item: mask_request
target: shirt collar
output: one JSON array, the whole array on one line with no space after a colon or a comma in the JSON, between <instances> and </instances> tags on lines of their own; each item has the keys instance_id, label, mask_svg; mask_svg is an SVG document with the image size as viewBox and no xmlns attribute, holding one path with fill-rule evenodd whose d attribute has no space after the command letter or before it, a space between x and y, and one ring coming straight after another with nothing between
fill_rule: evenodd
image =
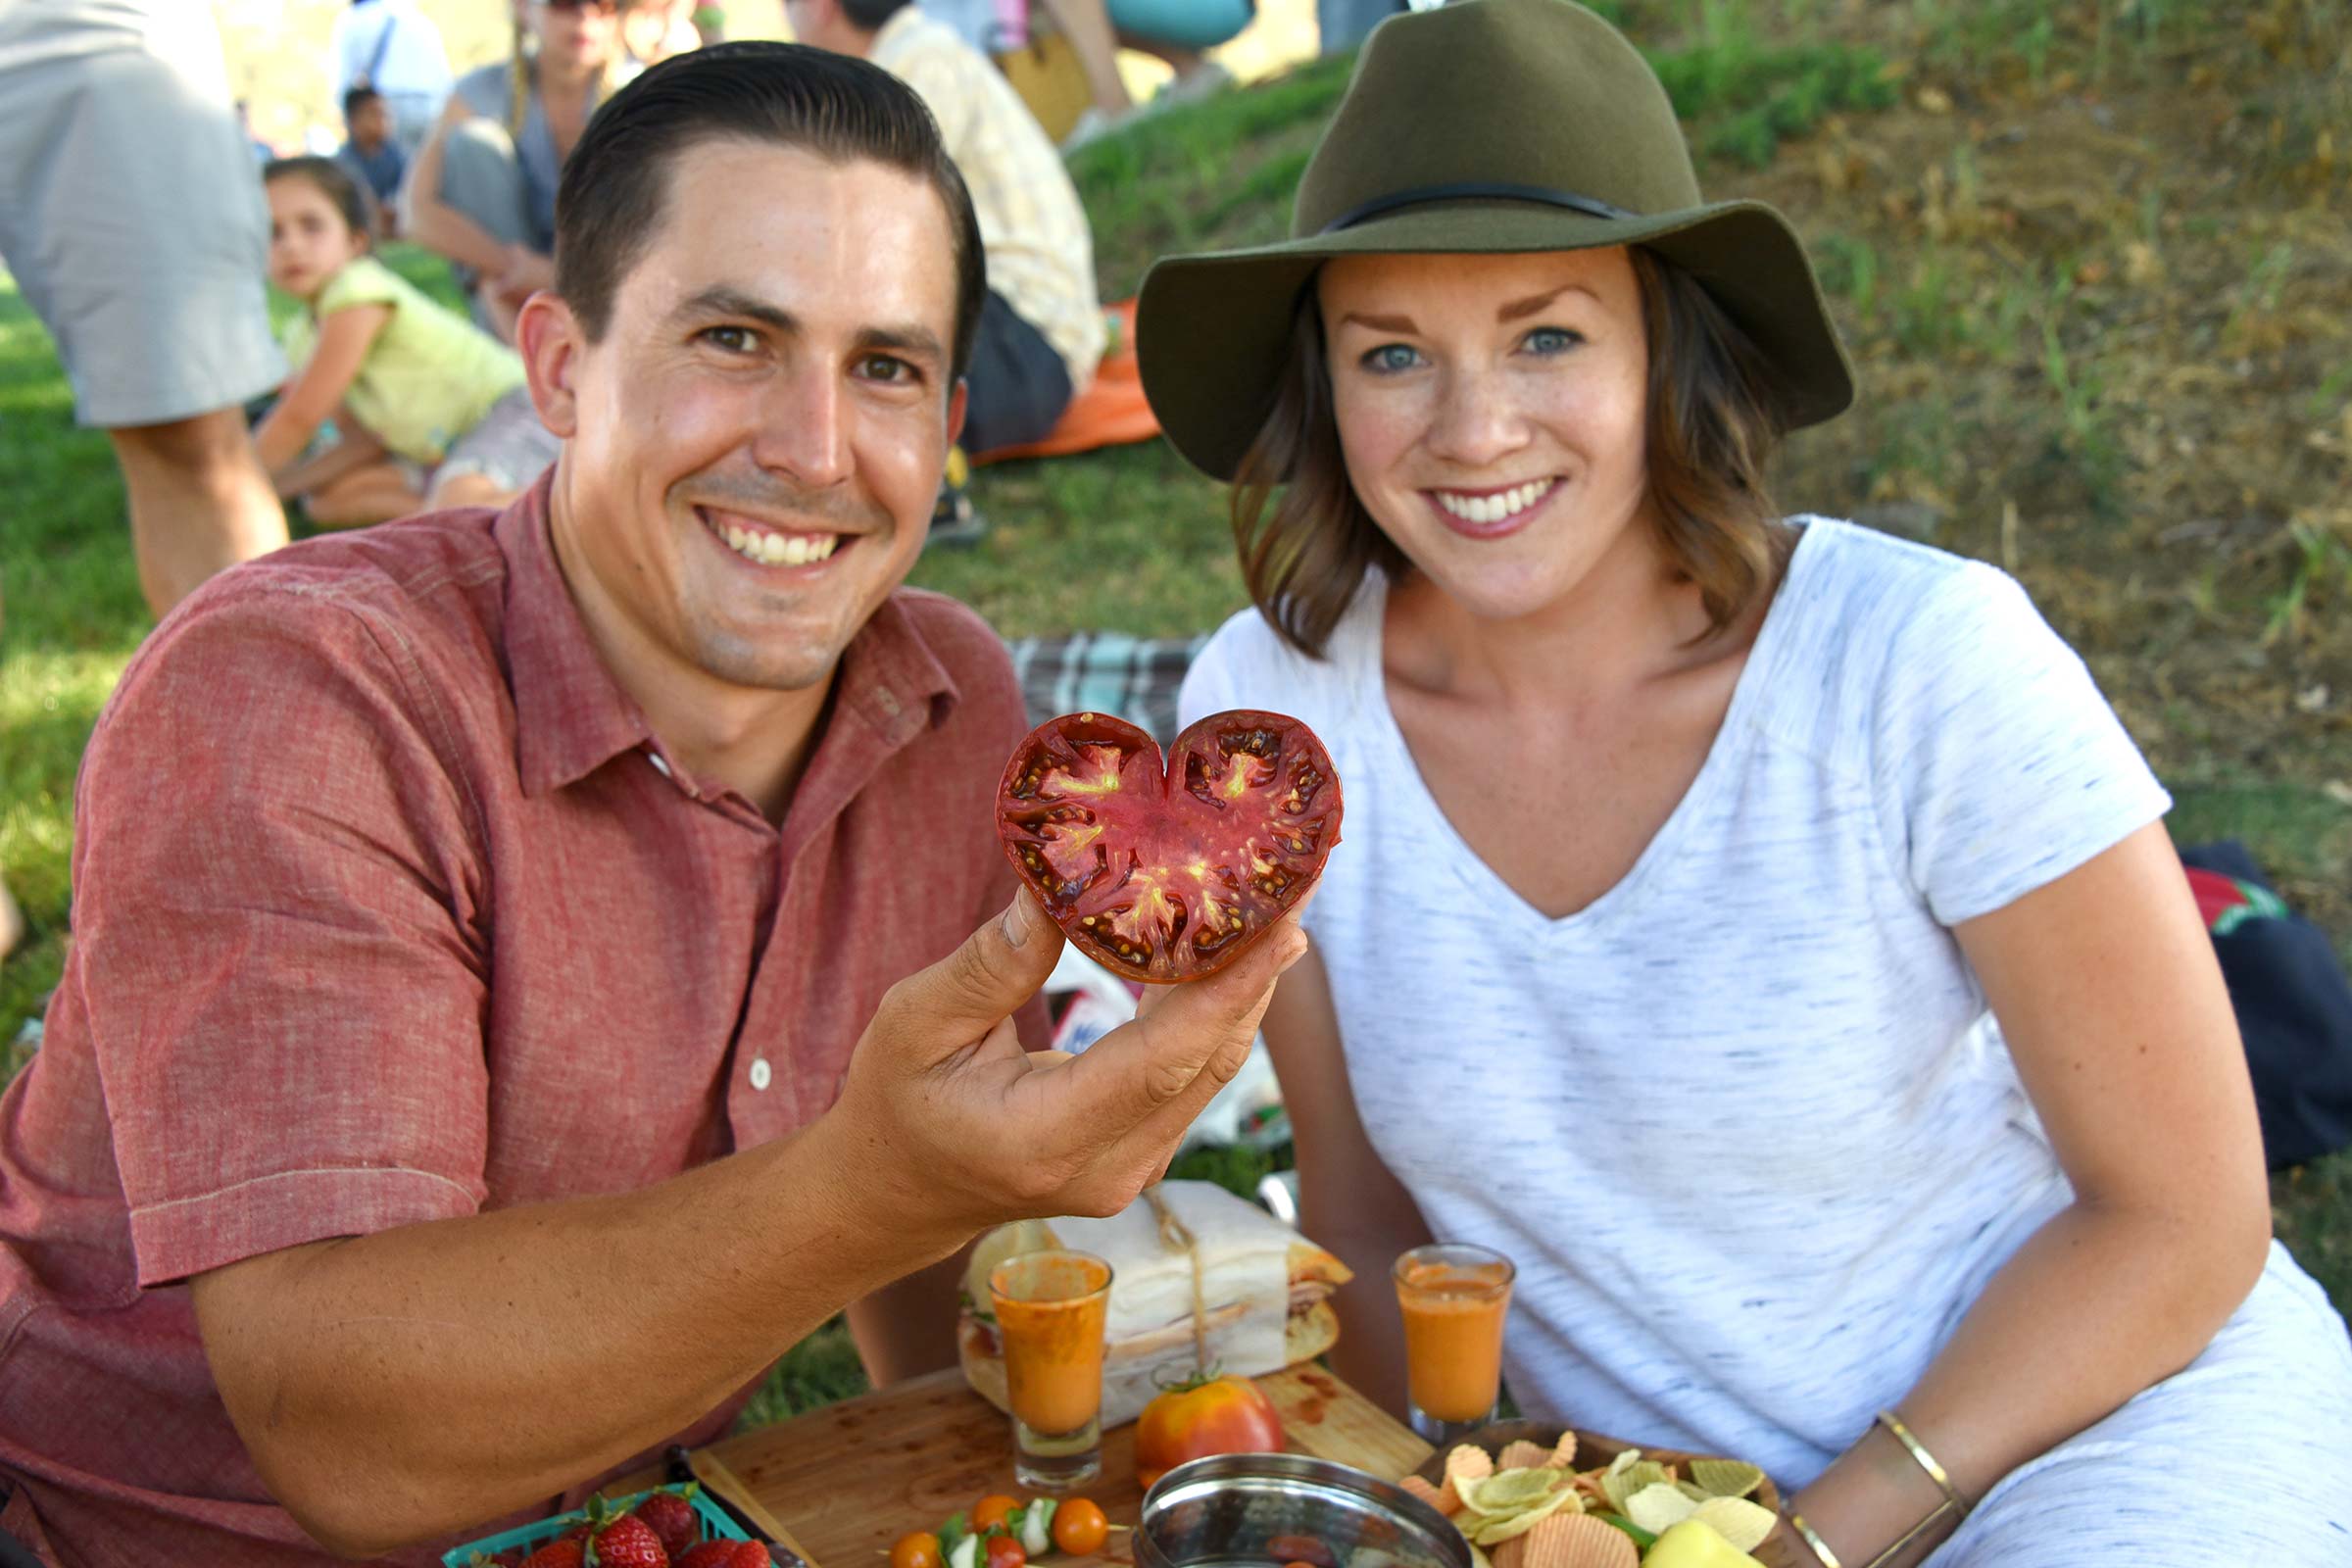
<instances>
[{"instance_id":1,"label":"shirt collar","mask_svg":"<svg viewBox=\"0 0 2352 1568\"><path fill-rule=\"evenodd\" d=\"M556 560L549 529L553 469L499 515L493 530L508 564L505 647L516 716L516 762L525 794L537 796L573 783L622 752L646 746L654 737L642 710L613 678L591 640Z\"/></svg>"},{"instance_id":2,"label":"shirt collar","mask_svg":"<svg viewBox=\"0 0 2352 1568\"><path fill-rule=\"evenodd\" d=\"M650 748L682 790L699 793L662 750L639 705L617 683L591 640L556 560L549 529L552 470L498 517L493 530L508 564L506 655L516 713L516 760L523 791L536 797L578 781L622 752ZM960 698L959 689L907 608L921 593L902 588L884 601L843 653L831 723L818 742L818 755L833 748L842 717L854 717L882 741L885 756L945 721Z\"/></svg>"}]
</instances>

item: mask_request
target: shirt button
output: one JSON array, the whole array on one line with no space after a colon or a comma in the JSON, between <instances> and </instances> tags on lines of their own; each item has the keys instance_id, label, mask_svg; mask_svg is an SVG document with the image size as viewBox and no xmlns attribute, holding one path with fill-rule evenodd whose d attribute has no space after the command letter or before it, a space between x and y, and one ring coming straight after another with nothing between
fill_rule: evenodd
<instances>
[{"instance_id":1,"label":"shirt button","mask_svg":"<svg viewBox=\"0 0 2352 1568\"><path fill-rule=\"evenodd\" d=\"M753 1059L749 1071L749 1081L753 1090L764 1092L772 1082L772 1072L769 1062L762 1057Z\"/></svg>"}]
</instances>

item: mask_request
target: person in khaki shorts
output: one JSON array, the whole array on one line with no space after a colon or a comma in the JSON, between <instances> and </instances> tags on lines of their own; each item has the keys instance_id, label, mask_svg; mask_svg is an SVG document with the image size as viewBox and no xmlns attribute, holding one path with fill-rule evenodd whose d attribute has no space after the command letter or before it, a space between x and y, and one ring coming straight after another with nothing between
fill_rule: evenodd
<instances>
[{"instance_id":1,"label":"person in khaki shorts","mask_svg":"<svg viewBox=\"0 0 2352 1568\"><path fill-rule=\"evenodd\" d=\"M218 30L209 8L173 0L61 0L0 6L0 261L55 339L73 388L77 421L108 431L123 475L142 590L158 618L212 573L287 542L283 511L253 452L240 406L284 379L284 365L270 333L262 282L269 230L250 154L231 110Z\"/></svg>"}]
</instances>

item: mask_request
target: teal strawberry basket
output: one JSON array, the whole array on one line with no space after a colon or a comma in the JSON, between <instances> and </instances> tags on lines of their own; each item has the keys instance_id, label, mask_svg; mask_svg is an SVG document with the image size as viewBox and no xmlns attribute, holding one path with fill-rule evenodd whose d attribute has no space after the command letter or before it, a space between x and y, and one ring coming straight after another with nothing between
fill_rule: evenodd
<instances>
[{"instance_id":1,"label":"teal strawberry basket","mask_svg":"<svg viewBox=\"0 0 2352 1568\"><path fill-rule=\"evenodd\" d=\"M444 1568L478 1568L518 1547L523 1557L569 1530L588 1522L589 1512L583 1507L459 1545L443 1554ZM745 1541L753 1538L698 1490L688 1497L700 1529L700 1540ZM607 1501L610 1512L628 1513L654 1493L649 1491ZM662 1488L654 1490L677 1492L682 1488Z\"/></svg>"}]
</instances>

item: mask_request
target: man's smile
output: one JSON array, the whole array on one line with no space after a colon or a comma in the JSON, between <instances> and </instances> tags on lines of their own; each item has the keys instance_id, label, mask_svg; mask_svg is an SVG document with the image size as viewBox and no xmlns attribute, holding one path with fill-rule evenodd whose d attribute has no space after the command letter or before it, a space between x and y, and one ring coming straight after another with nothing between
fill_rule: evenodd
<instances>
[{"instance_id":1,"label":"man's smile","mask_svg":"<svg viewBox=\"0 0 2352 1568\"><path fill-rule=\"evenodd\" d=\"M698 506L693 510L706 527L739 557L761 566L808 566L830 561L843 546L855 543L856 536L825 530L788 529L742 514Z\"/></svg>"}]
</instances>

